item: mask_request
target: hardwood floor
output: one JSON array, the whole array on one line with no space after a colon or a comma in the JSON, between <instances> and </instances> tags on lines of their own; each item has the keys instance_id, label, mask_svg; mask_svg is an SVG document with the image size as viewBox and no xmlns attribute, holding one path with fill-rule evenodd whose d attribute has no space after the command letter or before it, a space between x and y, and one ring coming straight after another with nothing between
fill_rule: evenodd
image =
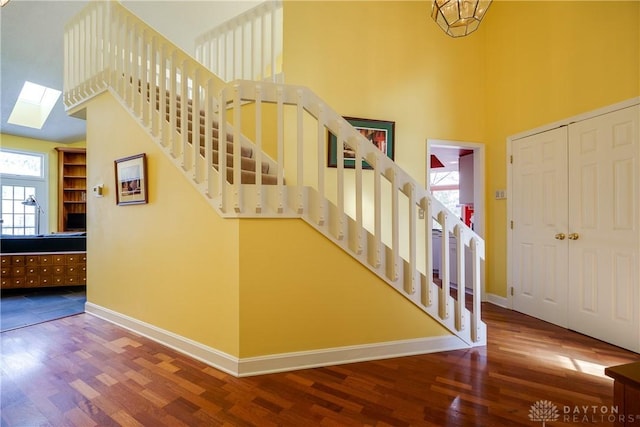
<instances>
[{"instance_id":1,"label":"hardwood floor","mask_svg":"<svg viewBox=\"0 0 640 427\"><path fill-rule=\"evenodd\" d=\"M546 425L611 425L612 381L603 374L604 367L639 360L639 355L490 304L483 304L483 317L490 329L487 347L297 371L238 379L90 315L84 314L2 333L1 398L1 426L275 426L279 425L294 426L523 426L542 425L542 419L531 421L529 417L531 406L542 399L556 406L559 418Z\"/></svg>"}]
</instances>

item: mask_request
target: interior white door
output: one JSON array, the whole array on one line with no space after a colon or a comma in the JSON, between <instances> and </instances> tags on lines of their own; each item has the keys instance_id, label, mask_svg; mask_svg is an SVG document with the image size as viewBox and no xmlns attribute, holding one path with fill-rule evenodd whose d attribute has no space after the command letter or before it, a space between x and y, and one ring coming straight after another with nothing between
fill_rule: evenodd
<instances>
[{"instance_id":1,"label":"interior white door","mask_svg":"<svg viewBox=\"0 0 640 427\"><path fill-rule=\"evenodd\" d=\"M639 272L640 224L639 202L640 192L640 146L638 134L640 107L635 106L569 125L569 229L567 234L573 240L568 240L569 252L569 328L631 350L638 351L640 347L640 276Z\"/></svg>"},{"instance_id":2,"label":"interior white door","mask_svg":"<svg viewBox=\"0 0 640 427\"><path fill-rule=\"evenodd\" d=\"M568 225L567 176L567 127L563 127L517 140L512 144L513 166L512 171L513 227L513 306L515 310L561 326L567 327L568 246L566 236Z\"/></svg>"}]
</instances>

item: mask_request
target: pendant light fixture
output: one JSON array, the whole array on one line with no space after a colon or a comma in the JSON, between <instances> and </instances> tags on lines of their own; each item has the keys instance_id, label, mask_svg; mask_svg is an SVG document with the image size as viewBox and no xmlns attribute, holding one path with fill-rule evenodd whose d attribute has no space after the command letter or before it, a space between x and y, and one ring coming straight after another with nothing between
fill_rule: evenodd
<instances>
[{"instance_id":1,"label":"pendant light fixture","mask_svg":"<svg viewBox=\"0 0 640 427\"><path fill-rule=\"evenodd\" d=\"M431 15L432 19L451 37L462 37L470 34L476 30L490 5L493 0L433 0Z\"/></svg>"}]
</instances>

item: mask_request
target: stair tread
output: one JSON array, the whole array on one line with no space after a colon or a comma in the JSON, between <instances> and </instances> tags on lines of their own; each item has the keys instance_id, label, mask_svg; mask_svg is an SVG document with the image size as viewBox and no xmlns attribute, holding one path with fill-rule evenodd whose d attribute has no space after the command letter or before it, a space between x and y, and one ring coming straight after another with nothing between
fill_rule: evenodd
<instances>
[{"instance_id":1,"label":"stair tread","mask_svg":"<svg viewBox=\"0 0 640 427\"><path fill-rule=\"evenodd\" d=\"M256 184L256 162L253 156L253 148L246 146L241 146L241 184ZM233 142L234 138L232 133L227 133L226 140L227 181L233 183L234 154L235 147ZM219 122L213 120L211 124L212 160L213 165L218 171L219 159ZM155 93L157 111L165 113L166 122L171 122L171 95L169 89L165 93L164 109L162 106L160 93L158 89ZM193 101L187 98L186 105L187 115L186 126L188 142L192 144L194 137L194 126ZM200 155L205 156L206 113L202 109L198 111ZM270 185L277 185L277 176L269 173L270 166L268 162L263 161L260 168L263 184ZM175 98L175 114L176 126L179 134L182 130L182 100L178 94ZM146 97L148 101L151 96L150 86L147 82ZM141 91L142 82L138 81L138 90Z\"/></svg>"}]
</instances>

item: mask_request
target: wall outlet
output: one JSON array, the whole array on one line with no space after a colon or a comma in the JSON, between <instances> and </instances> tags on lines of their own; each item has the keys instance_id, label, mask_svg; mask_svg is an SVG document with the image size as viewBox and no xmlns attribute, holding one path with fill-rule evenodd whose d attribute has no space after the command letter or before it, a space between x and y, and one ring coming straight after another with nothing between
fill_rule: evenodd
<instances>
[{"instance_id":1,"label":"wall outlet","mask_svg":"<svg viewBox=\"0 0 640 427\"><path fill-rule=\"evenodd\" d=\"M497 200L506 199L506 190L496 190L495 193L495 199Z\"/></svg>"}]
</instances>

